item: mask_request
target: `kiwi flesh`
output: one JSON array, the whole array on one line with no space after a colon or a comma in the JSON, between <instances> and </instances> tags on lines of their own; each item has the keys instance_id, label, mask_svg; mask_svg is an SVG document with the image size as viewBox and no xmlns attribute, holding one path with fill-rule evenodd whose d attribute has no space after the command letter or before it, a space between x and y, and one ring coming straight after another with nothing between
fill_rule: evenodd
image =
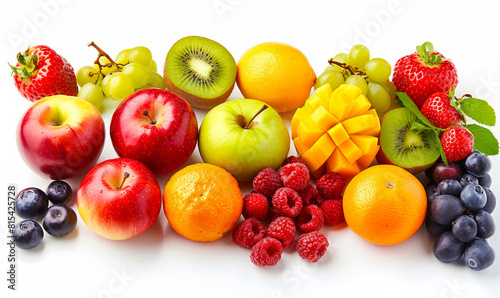
<instances>
[{"instance_id":1,"label":"kiwi flesh","mask_svg":"<svg viewBox=\"0 0 500 298\"><path fill-rule=\"evenodd\" d=\"M380 138L381 150L385 155L389 161L408 170L413 173L422 171L431 166L440 157L439 140L431 130L410 130L413 123L417 120L417 116L406 108L397 108L386 113L383 119L381 127Z\"/></svg>"},{"instance_id":2,"label":"kiwi flesh","mask_svg":"<svg viewBox=\"0 0 500 298\"><path fill-rule=\"evenodd\" d=\"M227 49L220 44L212 40L203 37L195 36L188 36L177 41L168 52L165 62L164 71L164 78L167 89L179 95L189 102L192 107L204 109L209 109L225 101L231 93L234 87L236 76L236 63L233 57Z\"/></svg>"}]
</instances>

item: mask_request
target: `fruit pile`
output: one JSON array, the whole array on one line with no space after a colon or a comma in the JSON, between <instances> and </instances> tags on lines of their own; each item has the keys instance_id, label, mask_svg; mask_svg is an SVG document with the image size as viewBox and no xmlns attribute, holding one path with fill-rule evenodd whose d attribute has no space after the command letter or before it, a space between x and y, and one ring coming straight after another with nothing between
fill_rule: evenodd
<instances>
[{"instance_id":1,"label":"fruit pile","mask_svg":"<svg viewBox=\"0 0 500 298\"><path fill-rule=\"evenodd\" d=\"M79 69L76 75L77 83L81 88L78 93L78 97L83 98L98 108L100 107L104 99L104 95L112 99L121 100L125 99L135 91L150 87L165 89L165 83L162 77L157 72L157 64L152 58L152 53L148 48L141 46L123 50L118 54L114 60L93 42L88 45L96 48L99 53L97 58L92 66L85 66Z\"/></svg>"},{"instance_id":2,"label":"fruit pile","mask_svg":"<svg viewBox=\"0 0 500 298\"><path fill-rule=\"evenodd\" d=\"M253 181L253 192L244 196L242 214L245 219L236 226L232 234L233 242L242 247L251 249L250 259L256 265L266 267L276 265L281 258L283 251L296 243L296 249L300 256L306 260L313 263L319 261L326 251L329 245L327 238L319 231L324 224L331 226L336 225L344 221L342 206L342 195L345 185L345 180L338 173L328 173L316 181L316 188L310 182L310 173L304 161L300 157L290 156L284 162L278 172L271 168L266 168L260 171ZM303 233L296 239L297 231ZM268 227L263 224L269 222Z\"/></svg>"},{"instance_id":3,"label":"fruit pile","mask_svg":"<svg viewBox=\"0 0 500 298\"><path fill-rule=\"evenodd\" d=\"M489 188L492 182L488 173L491 168L491 162L487 156L475 150L463 160L446 165L438 162L433 168L426 172L431 181L426 187L429 209L425 225L428 232L433 236L437 238L434 244L433 253L438 260L447 263L459 260L462 256L466 265L470 268L477 271L486 269L493 264L495 257L494 249L487 243L487 239L495 233L495 223L491 214L496 206L496 197Z\"/></svg>"},{"instance_id":4,"label":"fruit pile","mask_svg":"<svg viewBox=\"0 0 500 298\"><path fill-rule=\"evenodd\" d=\"M368 48L363 45L359 44L352 47L348 53L340 53L328 61L330 65L325 70L322 74L319 75L314 86L315 90L328 83L333 91L343 84L348 84L356 86L362 90L362 94L366 96L377 113L381 117L390 109L398 107L394 93L396 89L394 85L389 79L391 72L391 66L385 59L379 58L374 58L370 59L370 53Z\"/></svg>"},{"instance_id":5,"label":"fruit pile","mask_svg":"<svg viewBox=\"0 0 500 298\"><path fill-rule=\"evenodd\" d=\"M16 224L13 233L13 238L17 246L23 249L30 249L36 247L42 242L44 234L43 230L55 237L64 237L73 231L77 223L77 216L73 209L66 205L70 200L72 196L72 190L69 184L63 181L54 181L49 184L46 192L36 187L32 187L24 189L17 194L15 201L15 213L24 220ZM36 220L41 219L42 227ZM49 202L53 204L49 208Z\"/></svg>"}]
</instances>

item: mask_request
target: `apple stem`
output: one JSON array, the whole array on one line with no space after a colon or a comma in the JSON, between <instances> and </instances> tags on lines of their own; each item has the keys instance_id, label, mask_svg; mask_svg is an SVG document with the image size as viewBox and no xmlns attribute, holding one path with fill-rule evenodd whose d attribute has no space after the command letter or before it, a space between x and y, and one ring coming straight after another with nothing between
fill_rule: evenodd
<instances>
[{"instance_id":1,"label":"apple stem","mask_svg":"<svg viewBox=\"0 0 500 298\"><path fill-rule=\"evenodd\" d=\"M123 179L118 189L122 189L124 183L127 178L129 178L130 174L128 172L124 172L123 177Z\"/></svg>"},{"instance_id":2,"label":"apple stem","mask_svg":"<svg viewBox=\"0 0 500 298\"><path fill-rule=\"evenodd\" d=\"M152 125L155 125L156 123L157 122L153 120L150 115L148 111L149 110L144 110L142 113L143 115L148 117L151 122Z\"/></svg>"},{"instance_id":3,"label":"apple stem","mask_svg":"<svg viewBox=\"0 0 500 298\"><path fill-rule=\"evenodd\" d=\"M263 105L263 106L252 118L247 124L244 128L244 129L248 129L249 128L251 124L257 116L268 108L268 106L267 105Z\"/></svg>"}]
</instances>

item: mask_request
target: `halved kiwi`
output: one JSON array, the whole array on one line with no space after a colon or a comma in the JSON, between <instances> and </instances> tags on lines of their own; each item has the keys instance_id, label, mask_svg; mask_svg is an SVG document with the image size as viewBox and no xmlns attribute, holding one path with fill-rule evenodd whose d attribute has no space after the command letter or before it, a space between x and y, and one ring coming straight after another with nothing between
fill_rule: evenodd
<instances>
[{"instance_id":1,"label":"halved kiwi","mask_svg":"<svg viewBox=\"0 0 500 298\"><path fill-rule=\"evenodd\" d=\"M236 63L233 57L225 47L214 41L203 37L195 36L188 36L177 41L168 52L165 62L164 73L164 78L167 89L172 92L176 93L185 99L194 107L204 109L209 109L225 101L229 96L233 90L236 76Z\"/></svg>"},{"instance_id":2,"label":"halved kiwi","mask_svg":"<svg viewBox=\"0 0 500 298\"><path fill-rule=\"evenodd\" d=\"M398 108L388 112L383 119L381 127L380 138L381 150L389 160L391 162L408 170L413 173L417 173L422 171L429 167L440 157L439 141L435 136L433 131L427 130L420 131L418 130L410 130L413 123L417 120L417 116L411 112L406 108Z\"/></svg>"}]
</instances>

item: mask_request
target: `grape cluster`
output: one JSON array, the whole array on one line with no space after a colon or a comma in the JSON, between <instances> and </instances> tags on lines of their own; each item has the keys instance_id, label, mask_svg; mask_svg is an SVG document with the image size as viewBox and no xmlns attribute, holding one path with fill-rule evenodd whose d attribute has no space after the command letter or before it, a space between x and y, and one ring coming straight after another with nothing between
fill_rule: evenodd
<instances>
[{"instance_id":1,"label":"grape cluster","mask_svg":"<svg viewBox=\"0 0 500 298\"><path fill-rule=\"evenodd\" d=\"M491 166L491 161L487 156L477 151L473 151L466 159L446 165L442 162L438 162L433 168L426 172L431 181L426 187L429 209L425 225L427 230L432 236L437 237L433 249L434 256L443 263L458 261L463 255L465 264L470 268L477 271L486 269L493 264L495 257L494 249L485 241L495 233L495 223L491 214L494 210L496 205L496 197L489 188L492 182L489 173Z\"/></svg>"},{"instance_id":2,"label":"grape cluster","mask_svg":"<svg viewBox=\"0 0 500 298\"><path fill-rule=\"evenodd\" d=\"M81 88L77 96L88 101L98 108L100 107L104 99L104 96L121 101L137 90L150 87L165 89L165 84L162 76L157 73L157 63L153 60L151 51L147 48L142 46L122 50L113 61L109 56L93 43L88 44L93 46L98 50L99 54L93 66L85 66L79 69L76 75L78 84Z\"/></svg>"},{"instance_id":3,"label":"grape cluster","mask_svg":"<svg viewBox=\"0 0 500 298\"><path fill-rule=\"evenodd\" d=\"M370 52L366 46L358 44L352 47L348 53L340 53L329 60L329 65L322 74L318 76L316 83L314 87L316 89L328 83L333 90L344 84L354 85L359 87L380 116L384 115L390 108L395 106L396 97L394 93L396 89L395 85L389 80L391 73L391 65L385 60L381 58L374 58L370 59Z\"/></svg>"}]
</instances>

